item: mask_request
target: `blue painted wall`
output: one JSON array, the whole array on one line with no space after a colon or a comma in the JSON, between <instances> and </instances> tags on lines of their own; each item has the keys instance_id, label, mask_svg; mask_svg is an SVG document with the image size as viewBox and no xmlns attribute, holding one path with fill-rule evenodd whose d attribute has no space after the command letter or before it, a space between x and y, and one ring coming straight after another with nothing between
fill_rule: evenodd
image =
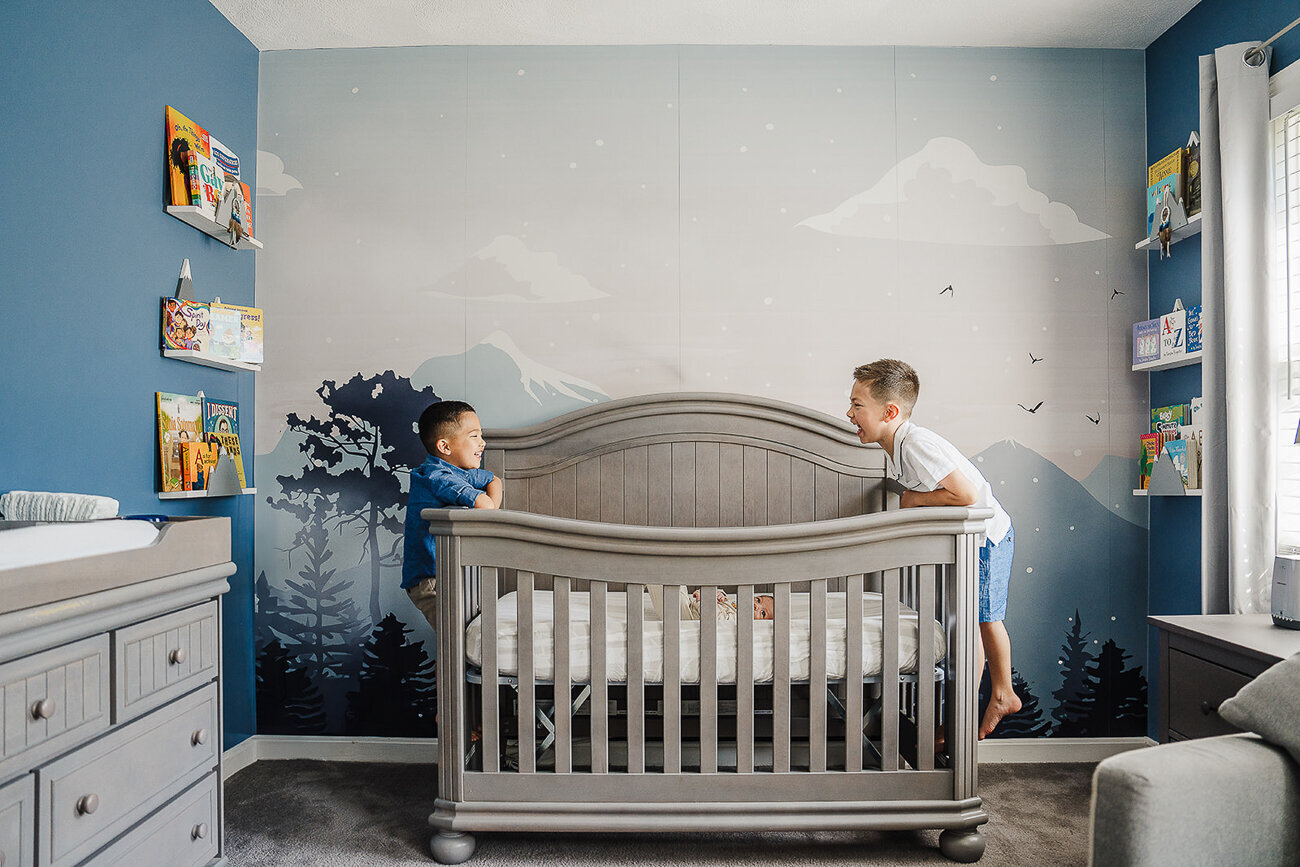
<instances>
[{"instance_id":1,"label":"blue painted wall","mask_svg":"<svg viewBox=\"0 0 1300 867\"><path fill-rule=\"evenodd\" d=\"M231 517L237 571L225 603L226 746L252 734L252 497L165 502L156 498L155 390L205 394L238 400L245 414L245 461L253 460L254 374L219 371L159 356L159 297L172 292L183 257L190 258L198 299L254 304L254 253L234 251L164 213L164 106L172 103L240 154L250 188L256 159L258 52L207 0L136 0L120 4L58 0L42 3L5 3L0 11L0 78L6 82L0 100L0 176L6 180L5 205L0 213L0 437L0 489L72 491L113 496L124 513L206 514Z\"/></svg>"},{"instance_id":2,"label":"blue painted wall","mask_svg":"<svg viewBox=\"0 0 1300 867\"><path fill-rule=\"evenodd\" d=\"M1219 46L1239 42L1264 40L1300 16L1300 0L1204 0L1148 47L1146 54L1147 110L1147 148L1149 165L1187 142L1188 132L1199 127L1199 56L1212 53ZM1199 499L1152 498L1150 508L1149 607L1150 614L1201 614L1200 558L1201 536ZM1177 297L1187 306L1201 303L1200 235L1196 235L1172 247L1172 257L1162 260L1150 253L1149 298L1151 317L1170 310ZM1151 402L1154 407L1183 402L1202 394L1200 365L1151 374ZM1281 37L1273 46L1272 73L1300 59L1300 27ZM1153 671L1151 721L1158 718L1158 661L1153 634L1150 657ZM1140 226L1134 232L1135 239L1141 237Z\"/></svg>"}]
</instances>

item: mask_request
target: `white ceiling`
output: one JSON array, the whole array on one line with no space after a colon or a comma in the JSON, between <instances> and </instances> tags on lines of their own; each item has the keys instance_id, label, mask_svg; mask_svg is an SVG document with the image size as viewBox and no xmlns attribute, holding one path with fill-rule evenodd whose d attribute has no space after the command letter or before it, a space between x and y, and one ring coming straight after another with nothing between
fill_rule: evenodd
<instances>
[{"instance_id":1,"label":"white ceiling","mask_svg":"<svg viewBox=\"0 0 1300 867\"><path fill-rule=\"evenodd\" d=\"M908 45L1106 48L1144 49L1197 4L1196 0L860 0L211 0L214 6L260 50L426 45L616 45L649 44L831 45Z\"/></svg>"}]
</instances>

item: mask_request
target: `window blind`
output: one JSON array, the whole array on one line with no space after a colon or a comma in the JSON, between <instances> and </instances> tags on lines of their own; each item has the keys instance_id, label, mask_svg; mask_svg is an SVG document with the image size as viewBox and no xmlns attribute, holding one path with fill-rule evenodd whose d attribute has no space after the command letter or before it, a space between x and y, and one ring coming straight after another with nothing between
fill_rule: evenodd
<instances>
[{"instance_id":1,"label":"window blind","mask_svg":"<svg viewBox=\"0 0 1300 867\"><path fill-rule=\"evenodd\" d=\"M1275 207L1273 224L1275 260L1273 288L1286 315L1276 325L1274 345L1277 351L1278 389L1278 451L1276 464L1278 473L1277 546L1280 553L1300 554L1300 445L1294 445L1300 420L1300 106L1273 120L1273 176Z\"/></svg>"}]
</instances>

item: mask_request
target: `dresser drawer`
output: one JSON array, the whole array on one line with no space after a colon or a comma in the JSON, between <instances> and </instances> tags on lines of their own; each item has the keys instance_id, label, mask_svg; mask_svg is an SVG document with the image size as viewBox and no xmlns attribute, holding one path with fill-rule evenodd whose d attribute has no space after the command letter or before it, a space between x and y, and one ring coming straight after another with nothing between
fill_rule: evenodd
<instances>
[{"instance_id":1,"label":"dresser drawer","mask_svg":"<svg viewBox=\"0 0 1300 867\"><path fill-rule=\"evenodd\" d=\"M95 865L122 865L126 867L195 867L206 864L216 856L218 848L218 792L220 784L218 775L214 771L191 789L184 792L94 858Z\"/></svg>"},{"instance_id":2,"label":"dresser drawer","mask_svg":"<svg viewBox=\"0 0 1300 867\"><path fill-rule=\"evenodd\" d=\"M28 769L31 763L53 755L78 743L88 736L108 726L109 689L108 636L99 635L0 665L0 777Z\"/></svg>"},{"instance_id":3,"label":"dresser drawer","mask_svg":"<svg viewBox=\"0 0 1300 867\"><path fill-rule=\"evenodd\" d=\"M1169 653L1169 722L1170 736L1179 735L1186 738L1206 737L1233 733L1240 731L1221 718L1216 711L1220 703L1233 696L1253 678L1187 653L1171 649Z\"/></svg>"},{"instance_id":4,"label":"dresser drawer","mask_svg":"<svg viewBox=\"0 0 1300 867\"><path fill-rule=\"evenodd\" d=\"M217 635L217 603L210 602L116 630L113 634L115 682L113 709L114 721L120 723L140 715L216 676L218 648Z\"/></svg>"},{"instance_id":5,"label":"dresser drawer","mask_svg":"<svg viewBox=\"0 0 1300 867\"><path fill-rule=\"evenodd\" d=\"M142 819L217 765L217 688L214 682L102 737L80 749L38 769L39 843L39 865L69 865L77 863Z\"/></svg>"},{"instance_id":6,"label":"dresser drawer","mask_svg":"<svg viewBox=\"0 0 1300 867\"><path fill-rule=\"evenodd\" d=\"M0 788L0 867L25 867L34 863L34 837L36 828L35 811L35 777L29 774Z\"/></svg>"}]
</instances>

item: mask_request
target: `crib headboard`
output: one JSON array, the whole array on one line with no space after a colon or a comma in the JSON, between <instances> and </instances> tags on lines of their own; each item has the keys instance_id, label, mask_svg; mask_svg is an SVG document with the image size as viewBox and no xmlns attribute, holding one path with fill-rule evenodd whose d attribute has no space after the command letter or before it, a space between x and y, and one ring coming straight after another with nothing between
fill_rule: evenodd
<instances>
[{"instance_id":1,"label":"crib headboard","mask_svg":"<svg viewBox=\"0 0 1300 867\"><path fill-rule=\"evenodd\" d=\"M884 452L876 446L863 447L846 423L798 406L762 398L718 393L673 393L628 398L598 404L532 427L486 431L484 466L504 479L504 507L548 515L614 523L657 526L762 526L846 517L884 509Z\"/></svg>"}]
</instances>

